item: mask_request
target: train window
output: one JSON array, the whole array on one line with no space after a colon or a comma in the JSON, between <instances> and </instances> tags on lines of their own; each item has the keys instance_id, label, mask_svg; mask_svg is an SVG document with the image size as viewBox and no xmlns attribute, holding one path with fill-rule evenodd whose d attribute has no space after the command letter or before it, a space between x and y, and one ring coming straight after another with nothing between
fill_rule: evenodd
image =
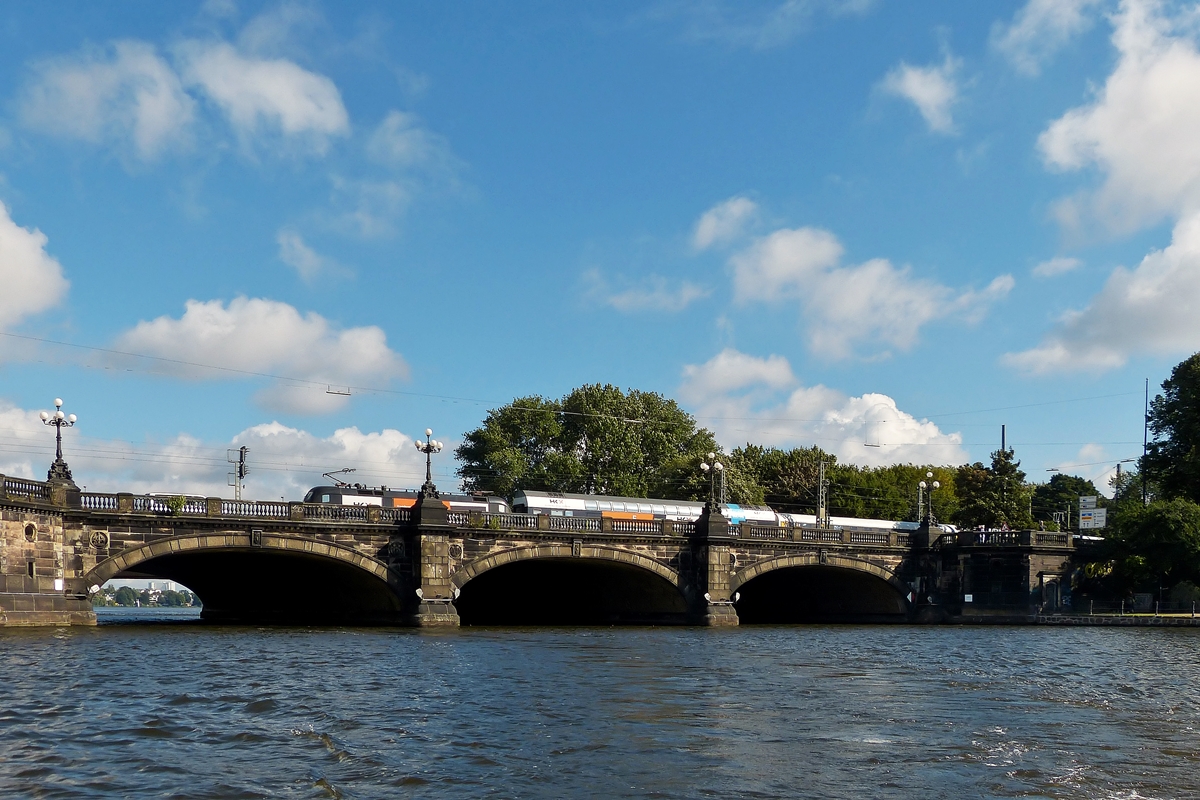
<instances>
[{"instance_id":1,"label":"train window","mask_svg":"<svg viewBox=\"0 0 1200 800\"><path fill-rule=\"evenodd\" d=\"M598 502L597 504L599 511L609 511L613 510L613 505L609 502Z\"/></svg>"},{"instance_id":2,"label":"train window","mask_svg":"<svg viewBox=\"0 0 1200 800\"><path fill-rule=\"evenodd\" d=\"M595 501L585 501L585 510L594 511L599 510L598 507L599 504Z\"/></svg>"},{"instance_id":3,"label":"train window","mask_svg":"<svg viewBox=\"0 0 1200 800\"><path fill-rule=\"evenodd\" d=\"M328 494L323 494L321 497L321 502L324 503L329 503L330 501L330 495Z\"/></svg>"},{"instance_id":4,"label":"train window","mask_svg":"<svg viewBox=\"0 0 1200 800\"><path fill-rule=\"evenodd\" d=\"M653 513L651 504L638 504L637 509L640 513Z\"/></svg>"}]
</instances>

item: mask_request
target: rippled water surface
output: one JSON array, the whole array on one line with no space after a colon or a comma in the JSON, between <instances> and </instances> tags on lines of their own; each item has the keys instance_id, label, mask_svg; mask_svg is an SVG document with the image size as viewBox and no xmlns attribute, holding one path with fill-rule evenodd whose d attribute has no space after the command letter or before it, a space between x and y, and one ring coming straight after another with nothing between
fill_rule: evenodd
<instances>
[{"instance_id":1,"label":"rippled water surface","mask_svg":"<svg viewBox=\"0 0 1200 800\"><path fill-rule=\"evenodd\" d=\"M406 630L211 627L187 621L190 611L132 613L106 610L98 629L0 630L0 795L7 797L145 796L202 797L603 797L1200 797L1200 658L1200 630L952 627L745 627L737 629L467 629L435 633Z\"/></svg>"}]
</instances>

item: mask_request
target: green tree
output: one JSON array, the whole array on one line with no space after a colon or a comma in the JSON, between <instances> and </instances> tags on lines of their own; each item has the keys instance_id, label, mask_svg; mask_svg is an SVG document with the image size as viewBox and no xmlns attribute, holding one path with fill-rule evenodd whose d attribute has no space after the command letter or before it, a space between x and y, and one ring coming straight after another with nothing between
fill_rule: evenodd
<instances>
[{"instance_id":1,"label":"green tree","mask_svg":"<svg viewBox=\"0 0 1200 800\"><path fill-rule=\"evenodd\" d=\"M1099 491L1091 480L1076 476L1059 473L1052 476L1049 481L1033 487L1033 521L1038 522L1053 523L1055 512L1064 512L1069 506L1077 514L1079 507L1079 496L1097 496L1102 507L1106 504L1106 499L1101 497Z\"/></svg>"},{"instance_id":2,"label":"green tree","mask_svg":"<svg viewBox=\"0 0 1200 800\"><path fill-rule=\"evenodd\" d=\"M114 602L120 606L134 606L138 599L137 593L131 588L127 586L122 586L115 591L114 596Z\"/></svg>"},{"instance_id":3,"label":"green tree","mask_svg":"<svg viewBox=\"0 0 1200 800\"><path fill-rule=\"evenodd\" d=\"M633 390L625 392L611 385L592 384L579 387L559 401L538 397L520 398L501 408L490 411L481 427L467 433L456 453L461 465L458 472L466 488L510 497L520 489L681 499L707 499L708 485L698 466L708 452L721 452L711 431L696 426L695 420L673 401L656 393ZM758 486L740 472L736 464L726 464L727 497L735 502L753 502Z\"/></svg>"},{"instance_id":4,"label":"green tree","mask_svg":"<svg viewBox=\"0 0 1200 800\"><path fill-rule=\"evenodd\" d=\"M1200 502L1200 353L1196 353L1176 366L1167 380L1162 383L1163 393L1152 400L1147 420L1154 437L1139 465L1141 471L1152 481L1165 498L1186 498L1194 502Z\"/></svg>"},{"instance_id":5,"label":"green tree","mask_svg":"<svg viewBox=\"0 0 1200 800\"><path fill-rule=\"evenodd\" d=\"M1005 525L1015 529L1032 527L1033 521L1030 514L1032 491L1024 482L1025 474L1020 468L1020 462L1015 460L1012 448L993 451L991 465L987 467L978 462L959 467L954 478L959 506L953 518L955 523L967 528L982 525L993 528Z\"/></svg>"}]
</instances>

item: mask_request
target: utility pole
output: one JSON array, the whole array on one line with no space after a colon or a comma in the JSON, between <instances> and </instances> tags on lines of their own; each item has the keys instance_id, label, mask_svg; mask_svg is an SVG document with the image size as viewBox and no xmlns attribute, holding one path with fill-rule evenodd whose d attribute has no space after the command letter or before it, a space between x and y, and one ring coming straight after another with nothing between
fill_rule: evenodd
<instances>
[{"instance_id":1,"label":"utility pole","mask_svg":"<svg viewBox=\"0 0 1200 800\"><path fill-rule=\"evenodd\" d=\"M234 499L240 501L241 499L241 491L244 479L248 472L247 461L248 447L243 446L236 450L230 450L227 454L227 461L234 465L234 470L229 473L229 483L234 487Z\"/></svg>"}]
</instances>

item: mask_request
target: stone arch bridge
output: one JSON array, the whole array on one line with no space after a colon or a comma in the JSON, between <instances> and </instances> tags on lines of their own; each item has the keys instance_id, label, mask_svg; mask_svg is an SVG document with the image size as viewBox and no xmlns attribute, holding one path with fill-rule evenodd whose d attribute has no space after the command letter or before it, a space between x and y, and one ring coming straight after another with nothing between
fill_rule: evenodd
<instances>
[{"instance_id":1,"label":"stone arch bridge","mask_svg":"<svg viewBox=\"0 0 1200 800\"><path fill-rule=\"evenodd\" d=\"M0 624L94 624L89 595L112 578L163 578L185 584L203 600L202 618L214 621L267 623L444 625L473 624L687 624L719 626L742 622L857 621L936 621L968 617L1009 621L1026 618L1049 602L1058 603L1073 552L1070 535L1026 531L956 534L923 528L915 533L814 527L731 525L717 513L693 522L605 520L537 515L448 512L435 498L412 509L176 498L78 492L73 487L0 476Z\"/></svg>"}]
</instances>

